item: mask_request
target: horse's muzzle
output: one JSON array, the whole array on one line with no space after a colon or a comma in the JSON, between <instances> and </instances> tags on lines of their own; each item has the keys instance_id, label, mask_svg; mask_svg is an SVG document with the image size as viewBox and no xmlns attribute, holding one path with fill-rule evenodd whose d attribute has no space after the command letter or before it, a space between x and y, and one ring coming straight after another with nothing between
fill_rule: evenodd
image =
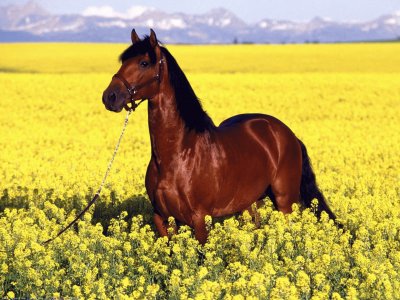
<instances>
[{"instance_id":1,"label":"horse's muzzle","mask_svg":"<svg viewBox=\"0 0 400 300\"><path fill-rule=\"evenodd\" d=\"M115 112L120 112L124 108L126 100L126 95L122 95L123 93L118 92L118 91L106 89L103 94L102 99L103 104L105 105L106 109Z\"/></svg>"}]
</instances>

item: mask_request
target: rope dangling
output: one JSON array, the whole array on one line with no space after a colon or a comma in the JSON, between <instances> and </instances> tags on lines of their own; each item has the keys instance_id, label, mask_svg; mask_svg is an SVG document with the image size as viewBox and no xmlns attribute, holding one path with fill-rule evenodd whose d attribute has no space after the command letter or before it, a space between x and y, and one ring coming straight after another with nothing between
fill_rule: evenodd
<instances>
[{"instance_id":1,"label":"rope dangling","mask_svg":"<svg viewBox=\"0 0 400 300\"><path fill-rule=\"evenodd\" d=\"M62 234L78 221L78 219L82 217L86 211L90 208L99 197L102 189L105 183L112 166L114 160L118 151L121 141L126 129L129 119L130 114L135 110L133 109L129 109L125 118L123 128L116 145L111 159L108 164L107 169L100 185L96 193L92 199L82 211L77 215L75 219L71 222L64 228L60 231L59 231L55 237L49 239L41 244L45 245L49 243L58 237Z\"/></svg>"}]
</instances>

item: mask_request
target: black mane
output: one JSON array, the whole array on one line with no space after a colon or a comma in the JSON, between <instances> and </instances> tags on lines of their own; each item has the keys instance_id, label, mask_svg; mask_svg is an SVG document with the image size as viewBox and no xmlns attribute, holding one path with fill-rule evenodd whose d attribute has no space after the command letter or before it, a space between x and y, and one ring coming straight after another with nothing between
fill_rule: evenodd
<instances>
[{"instance_id":1,"label":"black mane","mask_svg":"<svg viewBox=\"0 0 400 300\"><path fill-rule=\"evenodd\" d=\"M169 78L170 83L175 92L175 95L178 111L185 124L186 128L190 130L194 130L197 132L203 132L215 128L213 121L203 109L201 104L185 75L174 58L165 47L161 47L162 53L166 60L168 66ZM153 64L156 63L156 55L153 48L151 46L149 37L147 36L142 40L132 45L121 54L120 59L123 62L130 58L148 53Z\"/></svg>"},{"instance_id":2,"label":"black mane","mask_svg":"<svg viewBox=\"0 0 400 300\"><path fill-rule=\"evenodd\" d=\"M199 132L215 128L215 126L211 119L203 109L201 104L184 73L177 63L173 56L169 52L166 48L162 47L162 52L167 62L169 73L169 79L175 93L177 108L188 129L193 129Z\"/></svg>"}]
</instances>

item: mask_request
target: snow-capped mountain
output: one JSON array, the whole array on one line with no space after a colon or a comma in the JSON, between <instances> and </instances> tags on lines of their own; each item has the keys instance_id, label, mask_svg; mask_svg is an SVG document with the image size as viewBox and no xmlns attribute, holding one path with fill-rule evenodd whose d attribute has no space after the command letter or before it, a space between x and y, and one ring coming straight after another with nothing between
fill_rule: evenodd
<instances>
[{"instance_id":1,"label":"snow-capped mountain","mask_svg":"<svg viewBox=\"0 0 400 300\"><path fill-rule=\"evenodd\" d=\"M123 13L117 12L111 6L95 7L89 7L80 14L56 15L50 14L32 0L23 5L12 5L0 7L0 42L19 41L74 41L97 42L128 42L131 28L136 28L138 32L147 33L149 28L153 28L158 32L158 36L166 43L230 43L234 42L259 43L292 43L315 42L335 42L381 40L394 40L400 38L400 12L383 16L368 22L337 22L317 17L307 22L299 22L265 19L253 24L248 24L226 9L220 8L214 9L204 14L191 15L182 13L168 13L151 7L135 6Z\"/></svg>"}]
</instances>

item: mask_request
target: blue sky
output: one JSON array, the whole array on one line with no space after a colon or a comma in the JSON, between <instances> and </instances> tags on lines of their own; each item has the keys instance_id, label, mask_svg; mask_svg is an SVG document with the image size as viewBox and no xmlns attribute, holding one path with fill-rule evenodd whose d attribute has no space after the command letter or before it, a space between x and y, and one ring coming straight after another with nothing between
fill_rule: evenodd
<instances>
[{"instance_id":1,"label":"blue sky","mask_svg":"<svg viewBox=\"0 0 400 300\"><path fill-rule=\"evenodd\" d=\"M330 18L334 20L370 20L384 14L400 11L400 0L202 0L198 1L182 0L104 0L34 0L52 13L80 13L89 7L111 6L116 12L123 12L134 6L151 6L169 12L203 13L213 8L220 7L224 7L230 10L245 21L249 23L255 22L264 18L294 20L309 20L316 16ZM0 0L0 5L25 3L28 0Z\"/></svg>"}]
</instances>

